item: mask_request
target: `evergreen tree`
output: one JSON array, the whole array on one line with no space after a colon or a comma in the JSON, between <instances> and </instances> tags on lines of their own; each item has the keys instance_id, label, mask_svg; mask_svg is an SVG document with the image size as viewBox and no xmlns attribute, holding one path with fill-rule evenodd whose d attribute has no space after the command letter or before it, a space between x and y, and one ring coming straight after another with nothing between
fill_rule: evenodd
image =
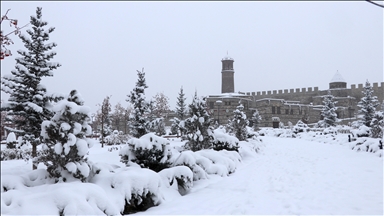
<instances>
[{"instance_id":1,"label":"evergreen tree","mask_svg":"<svg viewBox=\"0 0 384 216\"><path fill-rule=\"evenodd\" d=\"M361 121L365 126L370 127L370 124L372 120L376 110L376 108L379 104L376 96L373 96L373 91L372 87L368 81L367 79L363 92L362 90L363 96L357 105L360 109L358 112L359 116L361 119Z\"/></svg>"},{"instance_id":2,"label":"evergreen tree","mask_svg":"<svg viewBox=\"0 0 384 216\"><path fill-rule=\"evenodd\" d=\"M148 104L145 100L145 95L144 90L149 87L146 85L144 69L140 71L137 70L138 76L138 81L136 82L136 86L128 97L127 101L131 103L133 107L130 117L130 122L129 126L131 133L134 137L139 138L149 132L148 127L148 117L147 119L148 111Z\"/></svg>"},{"instance_id":3,"label":"evergreen tree","mask_svg":"<svg viewBox=\"0 0 384 216\"><path fill-rule=\"evenodd\" d=\"M176 110L177 116L180 120L184 120L186 111L186 106L185 102L186 98L184 93L183 92L183 87L181 87L179 94L179 96L177 98Z\"/></svg>"},{"instance_id":4,"label":"evergreen tree","mask_svg":"<svg viewBox=\"0 0 384 216\"><path fill-rule=\"evenodd\" d=\"M259 128L260 123L262 119L262 118L259 113L257 109L256 109L252 116L252 119L251 120L253 124L253 128L254 130L258 130Z\"/></svg>"},{"instance_id":5,"label":"evergreen tree","mask_svg":"<svg viewBox=\"0 0 384 216\"><path fill-rule=\"evenodd\" d=\"M58 182L61 178L64 182L71 175L74 177L79 179L84 182L89 175L90 169L86 156L90 147L92 146L91 139L87 139L86 136L92 134L92 130L89 124L91 122L90 113L90 108L84 106L84 101L83 100L76 90L72 90L67 99L59 102L53 107L54 115L51 119L43 122L41 126L41 134L46 147L41 156L36 158L36 162L42 162L47 166L47 170L51 177L56 179Z\"/></svg>"},{"instance_id":6,"label":"evergreen tree","mask_svg":"<svg viewBox=\"0 0 384 216\"><path fill-rule=\"evenodd\" d=\"M383 138L384 123L383 114L384 113L383 111L379 111L377 112L376 112L372 119L371 124L370 122L371 130L371 136L374 138Z\"/></svg>"},{"instance_id":7,"label":"evergreen tree","mask_svg":"<svg viewBox=\"0 0 384 216\"><path fill-rule=\"evenodd\" d=\"M332 95L330 90L328 90L328 94L323 96L323 104L324 104L322 109L321 114L324 118L323 120L319 121L319 123L322 127L326 127L335 126L337 121L338 121L336 112L337 108L335 105L337 102L338 101L334 101L334 96Z\"/></svg>"},{"instance_id":8,"label":"evergreen tree","mask_svg":"<svg viewBox=\"0 0 384 216\"><path fill-rule=\"evenodd\" d=\"M1 90L10 95L8 102L3 105L1 110L9 111L8 115L13 116L12 120L18 130L13 131L19 136L23 136L23 141L32 143L32 158L36 157L36 152L37 146L40 142L41 123L51 118L53 114L51 110L52 103L62 99L64 97L57 97L53 95L48 95L45 87L40 84L43 77L48 77L53 76L53 70L61 66L59 63L50 62L57 53L51 50L58 45L49 41L49 34L53 32L55 28L52 27L47 29L44 28L48 23L42 20L42 8L38 7L36 11L36 16L31 16L31 21L32 29L26 31L30 36L30 38L22 34L19 36L23 43L27 51L18 50L18 54L22 56L17 58L15 69L11 71L11 75L5 76L1 79L2 86ZM36 169L35 163L32 168Z\"/></svg>"},{"instance_id":9,"label":"evergreen tree","mask_svg":"<svg viewBox=\"0 0 384 216\"><path fill-rule=\"evenodd\" d=\"M246 117L246 115L243 111L244 107L241 103L237 108L237 109L233 111L234 115L233 119L231 121L231 127L233 131L232 132L239 140L240 141L245 141L248 135L247 127L249 123Z\"/></svg>"},{"instance_id":10,"label":"evergreen tree","mask_svg":"<svg viewBox=\"0 0 384 216\"><path fill-rule=\"evenodd\" d=\"M176 111L177 117L174 117L172 120L171 130L172 134L179 134L180 132L180 136L183 136L185 133L185 128L183 127L184 123L185 116L186 112L186 106L185 102L186 98L184 93L183 92L183 87L181 87L179 94L178 98L177 96Z\"/></svg>"},{"instance_id":11,"label":"evergreen tree","mask_svg":"<svg viewBox=\"0 0 384 216\"><path fill-rule=\"evenodd\" d=\"M103 102L100 106L100 110L98 113L98 117L101 124L101 141L102 147L104 147L105 139L105 137L111 134L113 130L112 129L111 123L112 123L111 109L110 98L112 96L106 96L108 97L104 98Z\"/></svg>"},{"instance_id":12,"label":"evergreen tree","mask_svg":"<svg viewBox=\"0 0 384 216\"><path fill-rule=\"evenodd\" d=\"M196 92L192 102L189 106L189 115L190 117L185 120L186 137L188 141L185 145L185 148L193 151L197 151L203 149L208 149L212 147L212 130L211 126L212 120L210 116L207 111L206 102L206 98L204 97L200 100L197 96Z\"/></svg>"}]
</instances>

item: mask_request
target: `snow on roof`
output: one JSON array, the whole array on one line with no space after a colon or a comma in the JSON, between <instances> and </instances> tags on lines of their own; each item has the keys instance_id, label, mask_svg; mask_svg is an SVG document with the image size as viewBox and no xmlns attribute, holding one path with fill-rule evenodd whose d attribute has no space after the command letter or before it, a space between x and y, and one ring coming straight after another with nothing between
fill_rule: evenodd
<instances>
[{"instance_id":1,"label":"snow on roof","mask_svg":"<svg viewBox=\"0 0 384 216\"><path fill-rule=\"evenodd\" d=\"M330 83L339 82L346 82L339 72L337 71L332 79Z\"/></svg>"},{"instance_id":2,"label":"snow on roof","mask_svg":"<svg viewBox=\"0 0 384 216\"><path fill-rule=\"evenodd\" d=\"M236 93L223 93L219 94L211 95L208 97L230 97L243 96L247 96L247 95Z\"/></svg>"}]
</instances>

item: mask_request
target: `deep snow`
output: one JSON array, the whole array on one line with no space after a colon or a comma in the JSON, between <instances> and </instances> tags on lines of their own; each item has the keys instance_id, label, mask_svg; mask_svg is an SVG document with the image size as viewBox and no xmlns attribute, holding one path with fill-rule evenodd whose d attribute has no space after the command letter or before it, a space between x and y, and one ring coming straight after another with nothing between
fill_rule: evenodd
<instances>
[{"instance_id":1,"label":"deep snow","mask_svg":"<svg viewBox=\"0 0 384 216\"><path fill-rule=\"evenodd\" d=\"M181 197L177 190L161 188L164 200L159 206L151 208L144 212L136 213L138 215L163 215L190 214L221 215L238 214L267 215L288 214L303 215L314 214L383 215L383 157L378 157L373 153L351 151L346 145L330 144L295 138L262 137L264 146L258 154L241 154L246 155L233 174L223 177L219 175L209 175L209 178L193 182L193 186L188 194ZM89 160L96 162L107 163L124 167L116 150L109 152L110 147L101 148L96 144L90 151ZM52 211L40 211L38 209L51 208L50 199L58 199L48 191L56 187L57 193L65 189L48 185L42 187L45 191L30 190L26 197L48 200L46 204L37 200L31 203L36 214ZM106 198L104 193L88 190L97 187L86 183L82 189L78 183L67 183L74 185L65 191L64 197L59 195L61 201L73 199L71 203L76 202L80 204L85 201L78 195L70 196L71 191L89 196L93 194L101 200ZM30 172L31 165L21 160L1 161L1 175L15 175L20 176ZM89 214L98 214L103 212L92 212L88 206L80 207L77 212L82 215L89 209ZM7 214L14 212L32 213L25 210L32 208L29 204L24 210L8 208ZM2 204L9 201L3 199L2 193ZM170 143L176 145L180 142Z\"/></svg>"},{"instance_id":2,"label":"deep snow","mask_svg":"<svg viewBox=\"0 0 384 216\"><path fill-rule=\"evenodd\" d=\"M135 213L139 215L146 215L205 214L213 215L246 214L258 215L263 214L296 214L317 215L321 214L374 215L383 215L383 158L377 157L370 153L362 152L358 153L350 150L344 146L326 144L298 139L263 137L266 146L257 157L243 161L243 165L238 168L236 172L227 177L221 178L213 178L196 182L190 193L182 197L176 197L172 200L167 200L159 206L151 208L145 212Z\"/></svg>"}]
</instances>

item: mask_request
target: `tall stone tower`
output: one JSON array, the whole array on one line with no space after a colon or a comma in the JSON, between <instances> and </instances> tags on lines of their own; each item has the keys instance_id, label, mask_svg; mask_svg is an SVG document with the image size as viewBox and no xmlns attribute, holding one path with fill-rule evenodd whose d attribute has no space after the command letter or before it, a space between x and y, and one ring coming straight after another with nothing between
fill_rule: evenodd
<instances>
[{"instance_id":1,"label":"tall stone tower","mask_svg":"<svg viewBox=\"0 0 384 216\"><path fill-rule=\"evenodd\" d=\"M222 64L222 88L221 93L234 93L234 71L233 64L234 60L230 57L228 55L221 60Z\"/></svg>"}]
</instances>

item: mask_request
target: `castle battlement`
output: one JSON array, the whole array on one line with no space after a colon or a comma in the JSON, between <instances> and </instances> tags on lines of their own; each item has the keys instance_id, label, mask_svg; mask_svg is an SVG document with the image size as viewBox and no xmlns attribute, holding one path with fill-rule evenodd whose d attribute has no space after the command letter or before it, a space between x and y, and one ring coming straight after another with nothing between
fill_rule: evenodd
<instances>
[{"instance_id":1,"label":"castle battlement","mask_svg":"<svg viewBox=\"0 0 384 216\"><path fill-rule=\"evenodd\" d=\"M366 84L359 84L357 85L358 87L356 88L356 84L352 84L351 87L352 90L363 90L363 89L365 85ZM379 83L375 82L376 83L371 83L371 84L374 90L375 89L376 89L380 87L383 88L384 86L384 82L380 82L380 86L379 87Z\"/></svg>"},{"instance_id":2,"label":"castle battlement","mask_svg":"<svg viewBox=\"0 0 384 216\"><path fill-rule=\"evenodd\" d=\"M318 92L320 91L318 87L310 87L306 88L297 88L293 89L273 90L264 91L250 92L242 93L249 96L257 96L276 95L282 95L296 93L309 93ZM354 91L362 91L364 88L365 84L352 84L350 89ZM379 82L381 83L376 82L371 84L374 90L376 89L383 88L384 86L384 82Z\"/></svg>"},{"instance_id":3,"label":"castle battlement","mask_svg":"<svg viewBox=\"0 0 384 216\"><path fill-rule=\"evenodd\" d=\"M252 92L247 92L244 94L251 96L277 95L281 95L295 93L300 93L317 92L319 91L318 87L310 87L306 88L299 88L293 89L275 90L264 91Z\"/></svg>"}]
</instances>

